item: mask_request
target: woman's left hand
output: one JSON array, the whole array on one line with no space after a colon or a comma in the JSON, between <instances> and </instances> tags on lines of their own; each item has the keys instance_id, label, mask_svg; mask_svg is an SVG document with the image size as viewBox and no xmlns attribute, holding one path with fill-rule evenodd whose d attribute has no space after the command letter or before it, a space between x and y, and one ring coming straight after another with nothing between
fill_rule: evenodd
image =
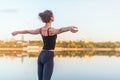
<instances>
[{"instance_id":1,"label":"woman's left hand","mask_svg":"<svg viewBox=\"0 0 120 80\"><path fill-rule=\"evenodd\" d=\"M78 32L78 28L74 26L71 26L71 32L74 33Z\"/></svg>"}]
</instances>

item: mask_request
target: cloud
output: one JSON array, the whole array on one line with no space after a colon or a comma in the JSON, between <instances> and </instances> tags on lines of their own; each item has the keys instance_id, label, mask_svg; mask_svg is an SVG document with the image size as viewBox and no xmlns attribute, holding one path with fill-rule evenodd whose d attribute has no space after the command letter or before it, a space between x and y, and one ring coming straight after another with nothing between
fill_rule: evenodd
<instances>
[{"instance_id":1,"label":"cloud","mask_svg":"<svg viewBox=\"0 0 120 80\"><path fill-rule=\"evenodd\" d=\"M14 9L10 8L12 9L0 9L0 13L15 13L19 11L18 9Z\"/></svg>"}]
</instances>

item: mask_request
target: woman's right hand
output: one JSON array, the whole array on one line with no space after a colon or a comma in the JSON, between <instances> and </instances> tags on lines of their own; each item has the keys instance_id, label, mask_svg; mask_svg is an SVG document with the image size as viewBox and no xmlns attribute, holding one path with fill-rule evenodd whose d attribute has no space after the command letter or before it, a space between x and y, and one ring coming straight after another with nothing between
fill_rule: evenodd
<instances>
[{"instance_id":1,"label":"woman's right hand","mask_svg":"<svg viewBox=\"0 0 120 80\"><path fill-rule=\"evenodd\" d=\"M14 37L15 36L19 33L16 31L11 33Z\"/></svg>"},{"instance_id":2,"label":"woman's right hand","mask_svg":"<svg viewBox=\"0 0 120 80\"><path fill-rule=\"evenodd\" d=\"M70 30L73 34L74 33L78 32L78 28L74 26L73 27L72 25Z\"/></svg>"}]
</instances>

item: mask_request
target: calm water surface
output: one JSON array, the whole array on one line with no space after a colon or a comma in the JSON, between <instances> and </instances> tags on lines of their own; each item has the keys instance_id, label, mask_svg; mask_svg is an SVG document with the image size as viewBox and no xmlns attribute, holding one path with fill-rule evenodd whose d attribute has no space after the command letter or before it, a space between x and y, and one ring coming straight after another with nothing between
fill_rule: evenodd
<instances>
[{"instance_id":1,"label":"calm water surface","mask_svg":"<svg viewBox=\"0 0 120 80\"><path fill-rule=\"evenodd\" d=\"M120 52L96 52L74 51L65 51L63 52L55 52L55 62L53 76L52 75L52 80L120 80L120 56ZM37 80L37 53L33 53L19 52L15 51L13 52L0 52L0 80Z\"/></svg>"}]
</instances>

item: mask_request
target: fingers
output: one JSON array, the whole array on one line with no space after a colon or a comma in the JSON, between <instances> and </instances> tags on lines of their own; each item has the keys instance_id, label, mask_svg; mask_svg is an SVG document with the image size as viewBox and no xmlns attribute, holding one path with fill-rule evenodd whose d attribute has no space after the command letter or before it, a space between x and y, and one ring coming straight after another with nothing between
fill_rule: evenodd
<instances>
[{"instance_id":1,"label":"fingers","mask_svg":"<svg viewBox=\"0 0 120 80\"><path fill-rule=\"evenodd\" d=\"M17 34L17 32L10 33L14 36L18 35Z\"/></svg>"},{"instance_id":2,"label":"fingers","mask_svg":"<svg viewBox=\"0 0 120 80\"><path fill-rule=\"evenodd\" d=\"M14 35L16 34L12 33L11 32L12 36L16 36Z\"/></svg>"},{"instance_id":3,"label":"fingers","mask_svg":"<svg viewBox=\"0 0 120 80\"><path fill-rule=\"evenodd\" d=\"M73 28L78 28L75 26L70 26Z\"/></svg>"},{"instance_id":4,"label":"fingers","mask_svg":"<svg viewBox=\"0 0 120 80\"><path fill-rule=\"evenodd\" d=\"M71 32L74 33L78 32L78 28L75 26L71 26Z\"/></svg>"}]
</instances>

